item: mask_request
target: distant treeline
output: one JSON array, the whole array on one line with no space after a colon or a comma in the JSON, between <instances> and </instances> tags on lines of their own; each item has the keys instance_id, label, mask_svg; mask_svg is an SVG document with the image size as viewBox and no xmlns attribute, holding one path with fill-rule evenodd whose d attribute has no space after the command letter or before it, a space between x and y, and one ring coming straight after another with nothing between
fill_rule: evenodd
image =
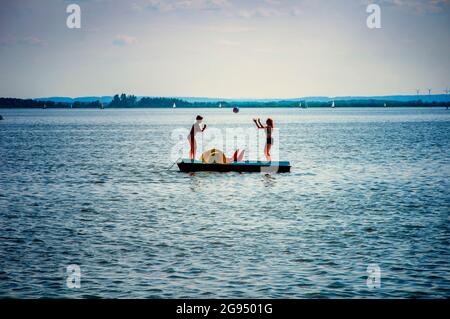
<instances>
[{"instance_id":1,"label":"distant treeline","mask_svg":"<svg viewBox=\"0 0 450 319\"><path fill-rule=\"evenodd\" d=\"M192 103L181 99L175 98L156 98L144 97L140 99L133 95L120 94L122 95L115 95L112 101L108 105L108 107L112 107L131 108L135 107L140 108L169 108L174 106L183 108L198 107L217 107L220 103L202 102L198 102ZM225 102L220 102L225 107L229 104Z\"/></svg>"},{"instance_id":2,"label":"distant treeline","mask_svg":"<svg viewBox=\"0 0 450 319\"><path fill-rule=\"evenodd\" d=\"M5 98L0 98L0 108L100 108L102 104L98 101L88 102L89 103L76 101L73 103L69 103L48 101L44 101L29 99Z\"/></svg>"},{"instance_id":3,"label":"distant treeline","mask_svg":"<svg viewBox=\"0 0 450 319\"><path fill-rule=\"evenodd\" d=\"M72 103L47 101L28 99L4 98L0 98L0 108L174 108L219 108L217 107L229 108L237 106L242 108L281 107L289 108L310 107L318 108L323 107L331 107L333 102L315 102L304 100L292 101L254 102L228 102L224 101L220 102L190 102L176 98L156 98L144 97L139 99L133 95L120 94L122 95L115 95L109 104L102 104L99 100L91 102L84 102L76 101ZM334 107L391 107L422 107L441 106L450 107L450 102L425 102L420 99L413 101L396 101L363 99L365 100L338 100L334 102Z\"/></svg>"}]
</instances>

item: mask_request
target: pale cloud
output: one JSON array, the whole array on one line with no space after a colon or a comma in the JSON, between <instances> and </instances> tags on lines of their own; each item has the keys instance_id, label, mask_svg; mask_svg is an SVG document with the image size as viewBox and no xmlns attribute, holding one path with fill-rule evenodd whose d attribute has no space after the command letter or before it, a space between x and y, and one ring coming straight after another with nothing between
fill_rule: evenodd
<instances>
[{"instance_id":1,"label":"pale cloud","mask_svg":"<svg viewBox=\"0 0 450 319\"><path fill-rule=\"evenodd\" d=\"M0 45L2 46L15 45L36 46L42 46L47 45L47 42L40 38L35 36L30 36L20 37L22 38L8 36L3 38L4 39L0 39Z\"/></svg>"},{"instance_id":2,"label":"pale cloud","mask_svg":"<svg viewBox=\"0 0 450 319\"><path fill-rule=\"evenodd\" d=\"M264 18L271 17L278 17L286 14L288 12L277 9L266 7L260 7L253 9L249 9L239 10L237 14L239 16L246 19L250 18L259 17L266 17Z\"/></svg>"},{"instance_id":3,"label":"pale cloud","mask_svg":"<svg viewBox=\"0 0 450 319\"><path fill-rule=\"evenodd\" d=\"M189 10L218 10L231 7L232 5L229 0L143 0L145 1L136 2L132 4L132 8L137 11L150 10L161 12L186 11Z\"/></svg>"},{"instance_id":4,"label":"pale cloud","mask_svg":"<svg viewBox=\"0 0 450 319\"><path fill-rule=\"evenodd\" d=\"M119 35L115 37L112 43L117 46L121 47L134 44L137 42L137 39L134 37L126 35Z\"/></svg>"},{"instance_id":5,"label":"pale cloud","mask_svg":"<svg viewBox=\"0 0 450 319\"><path fill-rule=\"evenodd\" d=\"M152 10L160 12L168 12L173 10L174 8L173 4L167 1L159 0L147 0L140 3L133 3L132 7L133 9L138 11L147 10Z\"/></svg>"},{"instance_id":6,"label":"pale cloud","mask_svg":"<svg viewBox=\"0 0 450 319\"><path fill-rule=\"evenodd\" d=\"M450 10L450 0L381 0L377 1L369 0L363 0L363 4L376 3L382 6L392 6L408 10L416 11L414 12L418 13L438 13L446 11L449 12Z\"/></svg>"},{"instance_id":7,"label":"pale cloud","mask_svg":"<svg viewBox=\"0 0 450 319\"><path fill-rule=\"evenodd\" d=\"M255 6L249 6L245 8L240 8L233 13L237 16L245 19L256 18L266 18L283 17L292 16L296 17L304 14L310 4L310 0L294 1L286 1L284 2L276 0L266 0L263 2L255 2Z\"/></svg>"},{"instance_id":8,"label":"pale cloud","mask_svg":"<svg viewBox=\"0 0 450 319\"><path fill-rule=\"evenodd\" d=\"M25 37L21 39L19 39L19 43L27 45L37 46L41 46L46 44L47 43L43 40L39 38L34 36L29 36L31 37Z\"/></svg>"},{"instance_id":9,"label":"pale cloud","mask_svg":"<svg viewBox=\"0 0 450 319\"><path fill-rule=\"evenodd\" d=\"M135 2L131 5L132 10L140 12L147 11L152 11L158 13L187 12L204 11L211 11L229 17L235 17L247 19L254 18L266 18L288 16L298 16L304 13L304 9L300 9L300 5L305 1L285 2L278 0L251 1L247 2L227 0L143 0Z\"/></svg>"},{"instance_id":10,"label":"pale cloud","mask_svg":"<svg viewBox=\"0 0 450 319\"><path fill-rule=\"evenodd\" d=\"M297 17L305 14L305 10L297 6L292 7L281 7L277 8L271 7L260 7L252 9L245 9L237 11L236 16L247 19L254 18L266 18L281 17L292 16Z\"/></svg>"}]
</instances>

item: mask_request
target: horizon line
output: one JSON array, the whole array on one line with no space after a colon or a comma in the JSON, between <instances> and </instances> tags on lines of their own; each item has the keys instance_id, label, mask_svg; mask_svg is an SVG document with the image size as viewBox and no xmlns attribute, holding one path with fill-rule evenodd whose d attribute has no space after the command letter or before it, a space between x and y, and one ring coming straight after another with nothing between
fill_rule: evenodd
<instances>
[{"instance_id":1,"label":"horizon line","mask_svg":"<svg viewBox=\"0 0 450 319\"><path fill-rule=\"evenodd\" d=\"M181 99L185 98L192 99L201 99L224 100L291 100L311 98L326 98L330 99L337 98L366 98L371 97L376 98L391 97L395 96L402 97L412 97L414 96L419 97L442 96L450 96L450 94L444 91L443 93L429 94L406 94L402 93L396 94L374 95L339 95L335 96L321 95L312 95L304 96L286 97L282 98L278 97L257 98L255 97L221 97L199 96L191 96L169 95L137 95L124 93L108 95L85 95L75 96L57 95L38 97L28 97L24 98L16 97L8 97L2 96L1 98L31 99L33 100L55 98L71 98L69 99L85 98L100 97L98 98L107 97L113 97L116 95L126 94L128 96L133 95L139 98L149 97L150 98L176 98Z\"/></svg>"}]
</instances>

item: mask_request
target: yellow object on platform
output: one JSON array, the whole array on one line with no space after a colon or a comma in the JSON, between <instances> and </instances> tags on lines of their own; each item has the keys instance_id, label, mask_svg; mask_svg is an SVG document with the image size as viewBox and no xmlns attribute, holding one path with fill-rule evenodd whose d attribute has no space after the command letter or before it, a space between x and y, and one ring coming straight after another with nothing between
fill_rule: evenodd
<instances>
[{"instance_id":1,"label":"yellow object on platform","mask_svg":"<svg viewBox=\"0 0 450 319\"><path fill-rule=\"evenodd\" d=\"M223 152L217 149L212 149L203 153L201 157L201 161L204 163L211 164L225 164L227 161L225 156Z\"/></svg>"}]
</instances>

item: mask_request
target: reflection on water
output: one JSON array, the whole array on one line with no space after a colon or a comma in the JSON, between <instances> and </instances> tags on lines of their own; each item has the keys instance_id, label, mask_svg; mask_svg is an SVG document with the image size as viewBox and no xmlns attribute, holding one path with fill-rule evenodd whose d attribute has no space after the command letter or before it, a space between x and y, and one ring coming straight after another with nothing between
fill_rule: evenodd
<instances>
[{"instance_id":1,"label":"reflection on water","mask_svg":"<svg viewBox=\"0 0 450 319\"><path fill-rule=\"evenodd\" d=\"M263 182L264 186L269 187L274 186L276 182L276 177L274 175L270 174L263 174Z\"/></svg>"},{"instance_id":2,"label":"reflection on water","mask_svg":"<svg viewBox=\"0 0 450 319\"><path fill-rule=\"evenodd\" d=\"M2 110L5 119L0 126L0 297L217 297L293 298L298 297L448 297L450 292L449 273L449 203L450 113L444 109L280 109L242 109L238 115L227 109L213 110ZM169 170L173 128L189 128L197 113L202 113L209 127L224 129L228 127L245 128L253 125L251 118L272 116L280 131L279 144L281 160L290 160L293 166L291 174L179 173L176 166ZM81 288L73 291L66 286L66 266L73 264L81 266ZM367 266L377 264L381 270L381 288L367 288Z\"/></svg>"}]
</instances>

